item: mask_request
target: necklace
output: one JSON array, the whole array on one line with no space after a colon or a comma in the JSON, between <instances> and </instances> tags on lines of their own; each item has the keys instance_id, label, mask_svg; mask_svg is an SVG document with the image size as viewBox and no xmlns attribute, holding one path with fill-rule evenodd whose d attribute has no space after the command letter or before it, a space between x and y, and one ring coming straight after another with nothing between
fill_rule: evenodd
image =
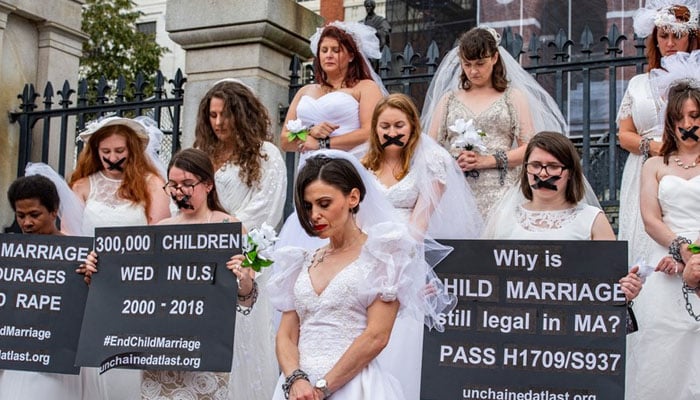
<instances>
[{"instance_id":1,"label":"necklace","mask_svg":"<svg viewBox=\"0 0 700 400\"><path fill-rule=\"evenodd\" d=\"M333 255L331 254L341 253L353 247L360 237L362 237L361 231L349 244L340 248L332 249L328 247L324 248L322 253L320 255L315 261L313 265L315 267L322 263L327 255Z\"/></svg>"},{"instance_id":2,"label":"necklace","mask_svg":"<svg viewBox=\"0 0 700 400\"><path fill-rule=\"evenodd\" d=\"M678 156L675 156L674 159L674 163L675 161L677 165L682 168L685 169L695 168L698 164L698 160L700 157L700 156L696 157L692 164L686 165L684 164Z\"/></svg>"}]
</instances>

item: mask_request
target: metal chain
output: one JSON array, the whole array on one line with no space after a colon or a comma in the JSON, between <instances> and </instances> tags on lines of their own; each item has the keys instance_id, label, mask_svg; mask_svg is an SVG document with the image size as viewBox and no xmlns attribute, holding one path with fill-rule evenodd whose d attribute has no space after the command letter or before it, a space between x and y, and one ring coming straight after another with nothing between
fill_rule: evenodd
<instances>
[{"instance_id":1,"label":"metal chain","mask_svg":"<svg viewBox=\"0 0 700 400\"><path fill-rule=\"evenodd\" d=\"M253 281L253 287L250 294L243 296L238 296L240 301L246 301L252 297L252 301L250 307L244 307L239 304L236 304L236 310L245 316L248 316L251 312L257 300L258 296L258 286L256 281Z\"/></svg>"},{"instance_id":2,"label":"metal chain","mask_svg":"<svg viewBox=\"0 0 700 400\"><path fill-rule=\"evenodd\" d=\"M693 288L691 288L685 283L683 283L682 289L683 295L685 302L685 307L689 315L696 321L700 322L700 315L696 315L694 312L692 305L689 300L689 296L688 294L691 290L694 292Z\"/></svg>"}]
</instances>

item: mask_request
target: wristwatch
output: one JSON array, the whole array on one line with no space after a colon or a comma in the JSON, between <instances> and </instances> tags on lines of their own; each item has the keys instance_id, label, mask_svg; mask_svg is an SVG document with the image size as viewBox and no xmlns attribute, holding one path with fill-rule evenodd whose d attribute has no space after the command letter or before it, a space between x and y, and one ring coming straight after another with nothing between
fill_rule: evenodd
<instances>
[{"instance_id":1,"label":"wristwatch","mask_svg":"<svg viewBox=\"0 0 700 400\"><path fill-rule=\"evenodd\" d=\"M327 387L327 383L325 379L320 379L318 380L317 380L314 386L315 388L320 390L323 394L325 399L330 397L332 393L331 392Z\"/></svg>"}]
</instances>

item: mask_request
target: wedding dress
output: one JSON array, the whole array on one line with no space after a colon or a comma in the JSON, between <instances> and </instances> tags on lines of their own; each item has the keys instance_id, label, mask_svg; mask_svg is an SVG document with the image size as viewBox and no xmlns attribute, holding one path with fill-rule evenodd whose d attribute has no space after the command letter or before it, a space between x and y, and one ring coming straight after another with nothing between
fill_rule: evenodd
<instances>
[{"instance_id":1,"label":"wedding dress","mask_svg":"<svg viewBox=\"0 0 700 400\"><path fill-rule=\"evenodd\" d=\"M517 139L526 143L530 137L521 137L518 113L510 98L512 89L508 88L501 96L484 110L476 114L458 99L454 92L449 93L445 107L445 112L438 129L437 140L446 150L450 151L451 146L458 134L448 129L458 118L466 121L473 119L475 127L486 133L481 142L488 148L485 154L492 154L499 150L510 151ZM481 214L485 219L491 208L519 178L520 167L508 168L503 186L499 181L499 170L495 169L480 170L478 178L468 177L467 179L476 199Z\"/></svg>"},{"instance_id":2,"label":"wedding dress","mask_svg":"<svg viewBox=\"0 0 700 400\"><path fill-rule=\"evenodd\" d=\"M287 180L285 163L278 148L272 143L265 141L262 146L262 153L267 154L267 160L262 160L261 169L261 177L258 183L249 188L239 177L240 168L230 162L226 163L215 172L215 181L218 195L221 203L228 213L239 219L248 230L259 228L264 222L273 227L278 226L282 219L286 194Z\"/></svg>"},{"instance_id":3,"label":"wedding dress","mask_svg":"<svg viewBox=\"0 0 700 400\"><path fill-rule=\"evenodd\" d=\"M626 399L642 400L663 399L688 400L700 398L700 384L697 379L700 374L700 322L693 320L687 311L682 291L682 280L680 274L670 275L660 272L654 272L646 280L642 290L633 305L640 331L628 335L628 353L626 381ZM666 175L659 180L658 195L664 222L675 234L694 240L698 238L700 229L700 175L688 180L672 175ZM661 258L668 255L668 248L655 243L650 250L651 265L656 265ZM687 297L695 313L700 315L700 299L691 291Z\"/></svg>"},{"instance_id":4,"label":"wedding dress","mask_svg":"<svg viewBox=\"0 0 700 400\"><path fill-rule=\"evenodd\" d=\"M649 263L649 250L654 243L645 230L640 210L640 183L643 155L630 153L624 167L620 188L620 202L618 239L628 241L628 252L630 265L640 258ZM650 138L655 141L660 141L663 133L663 114L664 106L661 99L656 97L650 85L649 73L634 76L630 81L619 108L617 121L631 117L638 134L642 137Z\"/></svg>"},{"instance_id":5,"label":"wedding dress","mask_svg":"<svg viewBox=\"0 0 700 400\"><path fill-rule=\"evenodd\" d=\"M386 222L370 227L367 231L368 236L359 256L335 276L321 293L317 293L312 285L308 270L313 259L313 252L294 247L285 247L275 252L275 259L280 273L274 276L268 290L272 297L273 305L282 311L296 311L299 317L300 327L298 347L300 368L308 374L310 382L314 383L328 373L354 341L367 328L367 307L389 290L395 292L402 308L410 303L420 282L412 281L407 275L412 264L411 259L415 257L410 249L416 244L406 230L394 223ZM375 358L352 379L331 396L337 400L400 400L406 398L402 388L396 378ZM273 399L282 400L284 396L281 385L284 381L283 374L279 379ZM407 359L414 352L420 354L420 348L406 349Z\"/></svg>"}]
</instances>

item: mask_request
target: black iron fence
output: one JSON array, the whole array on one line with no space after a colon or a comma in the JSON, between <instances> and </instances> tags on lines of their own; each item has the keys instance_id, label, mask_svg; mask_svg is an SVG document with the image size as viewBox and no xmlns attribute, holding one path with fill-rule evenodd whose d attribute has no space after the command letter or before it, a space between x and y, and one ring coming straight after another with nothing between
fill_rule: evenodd
<instances>
[{"instance_id":1,"label":"black iron fence","mask_svg":"<svg viewBox=\"0 0 700 400\"><path fill-rule=\"evenodd\" d=\"M80 80L77 89L77 99L72 100L76 92L66 80L61 89L57 91L57 99L51 82L47 83L43 92L42 109L35 103L41 95L35 91L34 84L26 84L22 93L17 97L21 100L20 111L10 113L10 121L19 124L18 176L23 176L26 164L31 161L40 161L47 163L51 153L58 155L57 170L61 175L65 175L67 162L73 162L76 154L68 154L68 141L74 141L87 122L106 115L133 116L147 115L154 119L165 134L163 149L170 148L162 154L163 162L168 161L172 153L179 149L179 142L185 78L179 68L174 78L167 81L171 86L170 98L166 89L166 79L159 70L151 82L139 73L135 82L130 84L134 90L134 97L128 100L125 95L127 84L123 77L117 80L114 90L103 77L95 88L89 88L86 80ZM33 156L33 143L39 143L41 157L37 160ZM147 98L143 95L148 84L153 84L153 95ZM34 134L41 135L41 140L35 140Z\"/></svg>"},{"instance_id":2,"label":"black iron fence","mask_svg":"<svg viewBox=\"0 0 700 400\"><path fill-rule=\"evenodd\" d=\"M525 53L523 38L508 28L503 31L501 44L550 92L569 122L571 138L580 149L585 173L612 221L616 227L620 174L627 154L617 147L615 114L627 82L632 76L643 71L645 62L643 41L637 38L626 48L635 54L623 55L627 38L620 34L616 25L612 25L606 35L596 40L587 26L581 34L577 44L562 30L553 37L543 38L532 35ZM41 143L40 161L49 161L49 153L58 154L58 173L65 174L67 162L73 162L75 155L66 152L68 140L72 141L88 121L107 114L134 116L150 115L166 135L164 162L179 148L180 124L185 78L179 69L174 78L169 81L171 98L165 88L166 80L159 71L153 79L153 96L146 98L143 90L151 83L140 74L133 84L135 98L125 99L126 81L117 80L115 91L103 78L90 93L86 81L79 81L76 102L72 98L76 92L66 81L55 97L52 84L48 83L43 93L42 110L36 102L39 95L32 84L27 84L19 98L21 102L20 111L11 113L10 120L19 124L18 175L22 175L27 162L33 161L32 143ZM412 96L421 109L424 94L442 57L450 49L441 49L432 41L421 54L408 43L401 52L396 53L385 47L376 66L385 86L392 92L401 92ZM313 81L310 65L293 56L290 66L289 103L300 87ZM286 157L290 182L294 182L295 158L293 152ZM286 108L280 108L279 118L284 119ZM41 134L41 140L35 140L34 134ZM292 212L290 201L286 212ZM291 200L291 184L287 195Z\"/></svg>"},{"instance_id":3,"label":"black iron fence","mask_svg":"<svg viewBox=\"0 0 700 400\"><path fill-rule=\"evenodd\" d=\"M578 43L571 40L563 29L553 37L532 36L525 52L523 38L507 27L502 33L501 45L550 93L567 119L570 127L569 136L579 149L582 157L584 172L599 198L614 226L616 227L619 202L619 185L622 168L628 154L617 146L616 131L616 116L618 107L628 81L633 75L643 72L646 61L643 40L636 38L625 47L628 38L621 34L617 26L613 24L606 35L596 40L587 25L581 34ZM377 64L379 74L384 84L390 92L399 92L410 95L421 109L425 93L442 57L451 49L439 49L435 42L431 42L421 54L409 42L400 53L393 53L387 46L383 49L381 58ZM313 75L308 64L304 64L295 56L290 65L290 76L289 97L290 101L300 87L313 81ZM287 154L288 169L293 172L294 154ZM286 107L280 110L280 119L284 119ZM634 54L623 54L625 50ZM289 182L293 182L291 173Z\"/></svg>"}]
</instances>

